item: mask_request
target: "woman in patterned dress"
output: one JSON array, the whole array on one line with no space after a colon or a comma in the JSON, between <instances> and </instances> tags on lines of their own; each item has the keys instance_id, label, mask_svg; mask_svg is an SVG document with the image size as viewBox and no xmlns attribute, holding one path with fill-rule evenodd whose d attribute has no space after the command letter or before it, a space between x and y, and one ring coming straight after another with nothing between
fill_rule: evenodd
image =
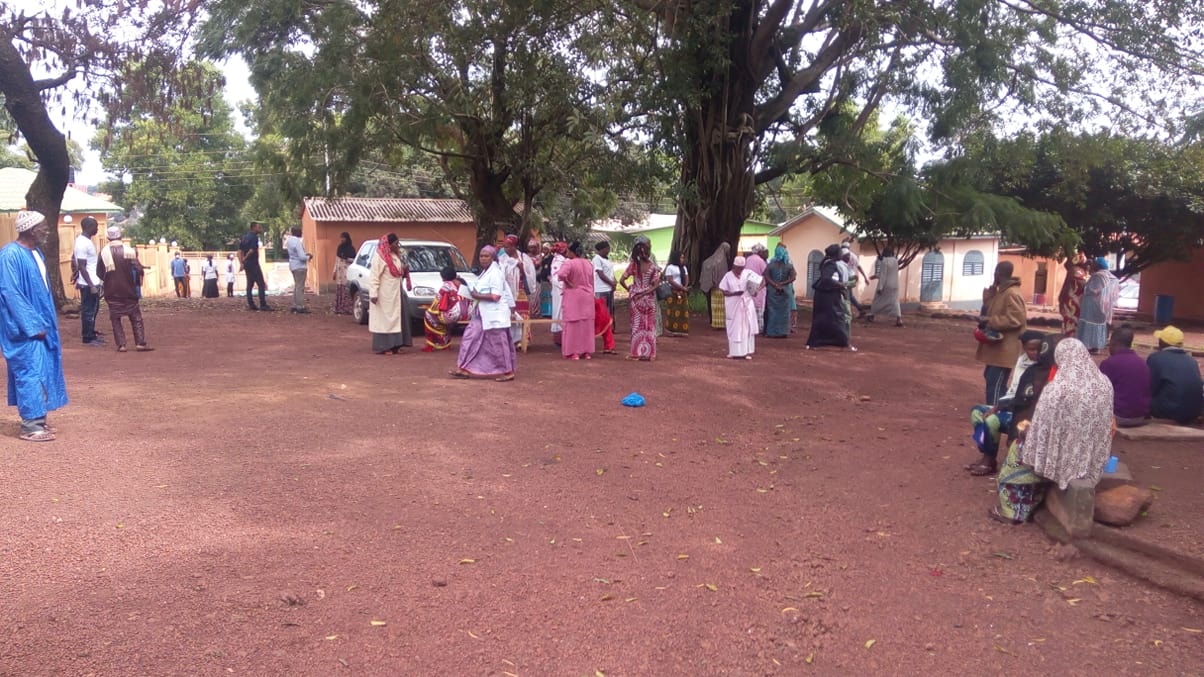
<instances>
[{"instance_id":1,"label":"woman in patterned dress","mask_svg":"<svg viewBox=\"0 0 1204 677\"><path fill-rule=\"evenodd\" d=\"M673 294L664 301L664 326L669 335L683 337L689 334L689 287L690 281L684 254L677 252L671 252L669 262L664 271L664 278L669 281Z\"/></svg>"},{"instance_id":2,"label":"woman in patterned dress","mask_svg":"<svg viewBox=\"0 0 1204 677\"><path fill-rule=\"evenodd\" d=\"M656 356L656 319L658 312L658 306L655 291L660 281L660 269L651 261L650 244L646 238L638 237L632 251L630 263L618 284L628 291L631 323L631 353L627 358L645 361L653 360Z\"/></svg>"}]
</instances>

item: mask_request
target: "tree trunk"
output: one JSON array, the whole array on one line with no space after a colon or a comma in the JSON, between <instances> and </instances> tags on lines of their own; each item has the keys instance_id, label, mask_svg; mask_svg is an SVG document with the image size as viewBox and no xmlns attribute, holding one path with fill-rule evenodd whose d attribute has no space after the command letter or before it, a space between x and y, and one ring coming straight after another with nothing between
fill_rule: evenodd
<instances>
[{"instance_id":1,"label":"tree trunk","mask_svg":"<svg viewBox=\"0 0 1204 677\"><path fill-rule=\"evenodd\" d=\"M59 261L59 239L57 227L62 200L70 175L70 162L64 135L51 122L39 90L26 63L22 59L10 38L0 39L0 92L4 95L5 107L38 160L38 173L26 196L26 208L43 213L49 226L49 236L42 250L47 262L47 274L49 285L57 307L61 308L66 299Z\"/></svg>"},{"instance_id":2,"label":"tree trunk","mask_svg":"<svg viewBox=\"0 0 1204 677\"><path fill-rule=\"evenodd\" d=\"M483 246L495 244L498 229L508 233L519 233L522 218L514 210L511 201L505 196L504 187L508 173L499 174L483 166L472 168L470 172L470 186L477 227L476 246L470 257L473 266L479 265L479 251Z\"/></svg>"},{"instance_id":3,"label":"tree trunk","mask_svg":"<svg viewBox=\"0 0 1204 677\"><path fill-rule=\"evenodd\" d=\"M688 268L696 273L690 277L698 279L702 261L713 253L721 243L729 242L734 257L737 251L741 229L754 204L756 132L754 128L757 83L747 76L749 69L748 37L751 33L750 12L734 11L728 18L727 35L732 35L724 70L702 73L698 89L704 96L686 107L682 132L684 147L681 175L681 191L672 248L685 254Z\"/></svg>"}]
</instances>

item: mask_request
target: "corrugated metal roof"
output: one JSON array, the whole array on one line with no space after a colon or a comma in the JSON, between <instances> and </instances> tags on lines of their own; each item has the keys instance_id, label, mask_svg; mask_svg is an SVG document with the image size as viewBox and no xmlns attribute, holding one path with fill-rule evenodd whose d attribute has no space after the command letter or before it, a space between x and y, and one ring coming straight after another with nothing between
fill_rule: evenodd
<instances>
[{"instance_id":1,"label":"corrugated metal roof","mask_svg":"<svg viewBox=\"0 0 1204 677\"><path fill-rule=\"evenodd\" d=\"M371 222L435 222L472 223L474 219L472 211L465 201L457 199L384 198L348 197L336 198L310 197L304 199L305 210L314 221Z\"/></svg>"},{"instance_id":2,"label":"corrugated metal roof","mask_svg":"<svg viewBox=\"0 0 1204 677\"><path fill-rule=\"evenodd\" d=\"M26 208L25 196L36 177L36 172L21 168L9 167L0 169L0 212L9 212L18 211ZM96 197L68 185L65 191L60 210L61 214L76 213L105 213L122 211L121 206Z\"/></svg>"}]
</instances>

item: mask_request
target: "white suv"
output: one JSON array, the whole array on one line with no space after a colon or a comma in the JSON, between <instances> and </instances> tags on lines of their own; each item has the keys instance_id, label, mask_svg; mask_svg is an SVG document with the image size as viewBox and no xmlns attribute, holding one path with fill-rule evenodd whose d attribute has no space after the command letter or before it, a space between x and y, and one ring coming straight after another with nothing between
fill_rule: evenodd
<instances>
[{"instance_id":1,"label":"white suv","mask_svg":"<svg viewBox=\"0 0 1204 677\"><path fill-rule=\"evenodd\" d=\"M412 322L421 323L425 309L434 299L443 282L440 272L444 267L450 266L456 270L458 276L471 283L477 280L460 251L450 243L437 241L403 240L398 241L405 254L413 287L406 292ZM347 286L353 300L353 315L358 324L367 324L369 309L368 283L372 255L378 246L379 240L370 240L361 244L354 262L349 266L347 274Z\"/></svg>"}]
</instances>

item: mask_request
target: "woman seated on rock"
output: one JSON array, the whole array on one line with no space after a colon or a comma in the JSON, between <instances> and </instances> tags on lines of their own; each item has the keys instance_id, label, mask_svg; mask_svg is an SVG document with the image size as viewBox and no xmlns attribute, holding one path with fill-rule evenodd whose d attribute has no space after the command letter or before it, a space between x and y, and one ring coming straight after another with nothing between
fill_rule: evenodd
<instances>
[{"instance_id":1,"label":"woman seated on rock","mask_svg":"<svg viewBox=\"0 0 1204 677\"><path fill-rule=\"evenodd\" d=\"M1100 373L1083 343L1074 338L1058 341L1053 350L1057 374L1042 388L1037 389L1031 424L1026 426L1021 411L1016 414L1017 438L1012 444L997 479L999 506L988 511L992 518L1006 523L1019 524L1027 521L1043 499L1048 483L1052 482L1064 489L1073 479L1085 479L1093 483L1097 482L1110 455L1111 437L1115 429L1112 408L1113 395L1111 383ZM1048 350L1054 337L1048 337L1042 345L1042 354Z\"/></svg>"}]
</instances>

